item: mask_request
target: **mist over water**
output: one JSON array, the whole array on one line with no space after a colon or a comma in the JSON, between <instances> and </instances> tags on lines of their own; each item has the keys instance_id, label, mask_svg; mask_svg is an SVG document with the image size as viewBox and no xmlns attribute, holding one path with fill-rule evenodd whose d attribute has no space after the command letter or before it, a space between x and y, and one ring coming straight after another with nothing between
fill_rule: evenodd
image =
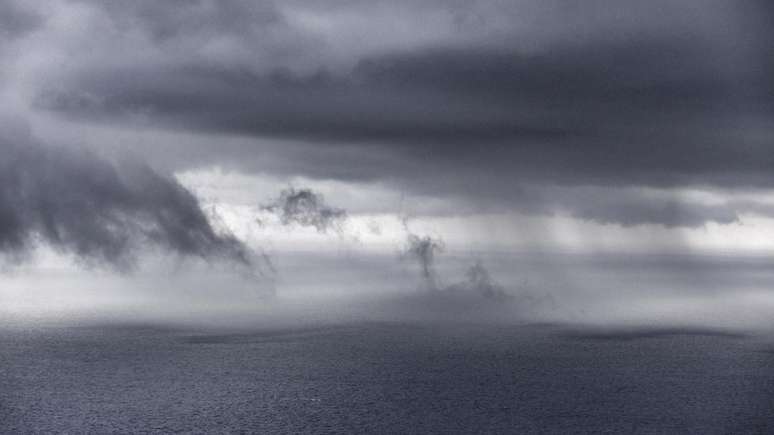
<instances>
[{"instance_id":1,"label":"mist over water","mask_svg":"<svg viewBox=\"0 0 774 435\"><path fill-rule=\"evenodd\" d=\"M176 269L162 263L131 275L116 275L105 271L39 270L33 280L22 270L2 276L1 307L5 319L35 319L53 322L101 322L197 325L230 328L345 323L355 321L400 321L442 323L524 324L550 322L581 328L653 328L692 327L767 332L773 326L774 298L767 294L774 277L766 258L703 257L670 255L598 255L527 253L471 253L446 251L433 265L436 289L427 289L421 264L407 262L395 253L351 252L347 255L312 252L287 252L275 256L276 280L261 284L226 269L195 263L181 265ZM268 298L262 286L273 285L277 296Z\"/></svg>"}]
</instances>

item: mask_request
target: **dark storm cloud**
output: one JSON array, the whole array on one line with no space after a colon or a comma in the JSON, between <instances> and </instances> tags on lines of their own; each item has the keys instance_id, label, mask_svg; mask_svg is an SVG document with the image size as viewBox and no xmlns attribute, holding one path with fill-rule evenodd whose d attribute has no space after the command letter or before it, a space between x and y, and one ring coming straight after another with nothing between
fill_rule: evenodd
<instances>
[{"instance_id":1,"label":"dark storm cloud","mask_svg":"<svg viewBox=\"0 0 774 435\"><path fill-rule=\"evenodd\" d=\"M764 1L732 6L718 2L615 2L584 2L581 6L565 2L425 2L333 2L328 10L319 2L183 2L179 4L98 2L87 3L103 12L123 43L135 48L139 62L118 61L109 54L87 58L37 88L36 106L70 119L302 141L307 148L299 153L278 147L271 152L297 159L293 165L260 169L352 181L385 180L420 193L457 196L496 206L506 200L511 207L535 211L555 202L577 217L629 225L656 223L668 226L698 226L707 221L735 222L735 212L678 200L602 199L588 206L569 199L549 198L535 205L521 193L524 184L656 187L774 187L771 139L774 129L774 65L768 24L772 9ZM208 155L211 159L232 160L248 166L256 151L242 148L229 157L227 148L214 146ZM428 19L425 29L410 19L412 10L416 16L449 19L450 28ZM373 35L348 31L360 20L374 28ZM377 32L389 23L404 25L404 34ZM373 155L390 157L373 163ZM352 161L339 156L362 156Z\"/></svg>"},{"instance_id":2,"label":"dark storm cloud","mask_svg":"<svg viewBox=\"0 0 774 435\"><path fill-rule=\"evenodd\" d=\"M602 154L621 146L610 127L638 116L666 111L675 115L716 116L733 91L721 75L706 65L705 56L689 47L674 47L655 40L601 47L569 47L538 55L524 55L517 52L482 49L435 49L387 55L361 60L350 73L338 74L321 69L310 73L295 73L282 68L260 73L209 66L183 65L165 68L130 67L123 71L84 72L68 83L69 89L51 88L41 94L38 105L73 117L120 118L139 113L148 114L148 122L195 129L329 141L376 143L401 150L423 146L446 155L482 144L512 156L557 153L566 158L573 144L600 141L592 151ZM636 129L651 129L655 120L637 120Z\"/></svg>"},{"instance_id":3,"label":"dark storm cloud","mask_svg":"<svg viewBox=\"0 0 774 435\"><path fill-rule=\"evenodd\" d=\"M603 224L620 224L624 226L633 226L645 224L654 224L666 227L699 227L709 222L724 224L739 222L738 212L732 208L724 205L717 206L691 203L674 200L638 201L632 200L617 202L604 200L599 203L574 204L570 205L562 204L564 208L568 209L570 215L579 218L593 221Z\"/></svg>"},{"instance_id":4,"label":"dark storm cloud","mask_svg":"<svg viewBox=\"0 0 774 435\"><path fill-rule=\"evenodd\" d=\"M529 214L550 214L557 211L578 218L604 224L616 224L624 226L634 226L646 224L658 225L669 228L697 228L709 223L725 225L742 222L742 216L746 214L774 218L774 203L743 199L704 201L667 190L656 191L643 189L597 188L557 188L530 189L527 194L520 210Z\"/></svg>"},{"instance_id":5,"label":"dark storm cloud","mask_svg":"<svg viewBox=\"0 0 774 435\"><path fill-rule=\"evenodd\" d=\"M14 258L21 258L38 243L48 245L59 251L75 255L87 264L110 265L121 269L132 268L139 250L146 246L153 246L175 254L206 259L220 259L246 266L251 264L250 251L233 236L217 232L192 194L174 180L158 173L139 161L126 162L117 166L90 153L43 146L37 143L20 127L3 123L3 133L0 142L0 252Z\"/></svg>"},{"instance_id":6,"label":"dark storm cloud","mask_svg":"<svg viewBox=\"0 0 774 435\"><path fill-rule=\"evenodd\" d=\"M245 37L275 23L280 23L281 19L272 3L263 1L223 1L175 0L160 2L152 0L140 0L129 2L117 0L78 0L83 3L90 4L104 10L114 25L125 30L138 30L147 35L156 43L164 43L182 39L202 37L213 35L234 35L238 37Z\"/></svg>"},{"instance_id":7,"label":"dark storm cloud","mask_svg":"<svg viewBox=\"0 0 774 435\"><path fill-rule=\"evenodd\" d=\"M0 44L4 38L13 39L29 33L43 24L43 18L35 12L25 7L23 2L14 0L4 0L0 5Z\"/></svg>"},{"instance_id":8,"label":"dark storm cloud","mask_svg":"<svg viewBox=\"0 0 774 435\"><path fill-rule=\"evenodd\" d=\"M739 214L753 210L757 206L759 212L766 212L760 204L735 202L703 203L691 198L682 198L676 194L661 192L657 193L635 189L603 189L577 188L575 189L549 189L543 193L542 202L538 202L535 208L538 212L553 209L563 210L571 216L604 224L619 224L625 226L632 226L644 224L654 224L666 227L699 227L709 222L724 224L739 222Z\"/></svg>"}]
</instances>

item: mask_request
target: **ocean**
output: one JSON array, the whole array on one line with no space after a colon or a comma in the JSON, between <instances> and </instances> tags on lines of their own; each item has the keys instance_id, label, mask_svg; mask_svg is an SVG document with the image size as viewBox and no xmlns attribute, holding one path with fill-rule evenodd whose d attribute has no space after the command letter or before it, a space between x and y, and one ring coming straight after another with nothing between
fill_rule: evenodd
<instances>
[{"instance_id":1,"label":"ocean","mask_svg":"<svg viewBox=\"0 0 774 435\"><path fill-rule=\"evenodd\" d=\"M758 336L704 329L641 329L605 330L546 324L520 325L438 324L386 322L359 322L287 328L225 329L188 328L148 324L109 324L5 329L0 335L0 433L503 433L772 433L774 429L774 345Z\"/></svg>"}]
</instances>

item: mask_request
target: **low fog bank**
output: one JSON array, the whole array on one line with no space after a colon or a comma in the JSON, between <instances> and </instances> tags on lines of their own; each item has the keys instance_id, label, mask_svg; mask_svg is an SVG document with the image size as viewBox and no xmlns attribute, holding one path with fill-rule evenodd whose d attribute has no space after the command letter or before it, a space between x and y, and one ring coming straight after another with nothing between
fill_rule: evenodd
<instances>
[{"instance_id":1,"label":"low fog bank","mask_svg":"<svg viewBox=\"0 0 774 435\"><path fill-rule=\"evenodd\" d=\"M402 253L349 252L344 254L288 252L275 256L277 297L270 298L250 280L226 270L193 263L172 268L168 265L146 266L135 275L119 275L97 270L78 271L63 269L38 270L34 274L10 271L0 277L0 315L2 327L27 327L35 325L149 325L203 329L248 329L296 328L364 322L388 322L523 325L550 324L598 335L652 333L726 331L730 334L774 331L774 298L769 291L774 280L774 272L766 259L643 255L631 256L529 253L478 253L446 251L435 259L432 270L436 287L428 290L422 265L405 259Z\"/></svg>"}]
</instances>

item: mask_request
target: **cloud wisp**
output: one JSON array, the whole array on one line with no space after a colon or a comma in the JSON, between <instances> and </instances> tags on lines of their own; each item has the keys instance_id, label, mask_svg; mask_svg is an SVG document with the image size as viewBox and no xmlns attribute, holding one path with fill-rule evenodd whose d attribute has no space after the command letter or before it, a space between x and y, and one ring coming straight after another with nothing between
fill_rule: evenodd
<instances>
[{"instance_id":1,"label":"cloud wisp","mask_svg":"<svg viewBox=\"0 0 774 435\"><path fill-rule=\"evenodd\" d=\"M446 246L442 238L425 235L418 235L409 230L408 217L402 218L403 228L406 233L406 244L400 256L413 259L419 266L421 280L425 289L434 292L442 292L446 294L473 294L491 299L504 299L510 297L509 293L502 286L495 282L481 260L477 260L466 272L464 281L445 286L441 284L436 266L436 256L444 252Z\"/></svg>"},{"instance_id":2,"label":"cloud wisp","mask_svg":"<svg viewBox=\"0 0 774 435\"><path fill-rule=\"evenodd\" d=\"M417 262L420 267L422 281L428 290L438 290L437 273L435 269L435 258L438 253L442 252L445 246L442 240L428 236L421 236L408 232L405 249L403 255L411 258Z\"/></svg>"},{"instance_id":3,"label":"cloud wisp","mask_svg":"<svg viewBox=\"0 0 774 435\"><path fill-rule=\"evenodd\" d=\"M450 285L444 290L455 292L471 291L484 297L492 299L505 299L510 296L503 286L494 281L491 277L489 272L486 268L481 260L477 260L466 272L466 281Z\"/></svg>"},{"instance_id":4,"label":"cloud wisp","mask_svg":"<svg viewBox=\"0 0 774 435\"><path fill-rule=\"evenodd\" d=\"M342 236L344 230L343 225L347 218L346 210L328 205L325 200L323 195L308 188L298 188L290 187L281 191L280 196L260 206L261 210L277 217L282 225L286 226L293 225L304 227L313 227L320 233L326 233L332 231Z\"/></svg>"}]
</instances>

